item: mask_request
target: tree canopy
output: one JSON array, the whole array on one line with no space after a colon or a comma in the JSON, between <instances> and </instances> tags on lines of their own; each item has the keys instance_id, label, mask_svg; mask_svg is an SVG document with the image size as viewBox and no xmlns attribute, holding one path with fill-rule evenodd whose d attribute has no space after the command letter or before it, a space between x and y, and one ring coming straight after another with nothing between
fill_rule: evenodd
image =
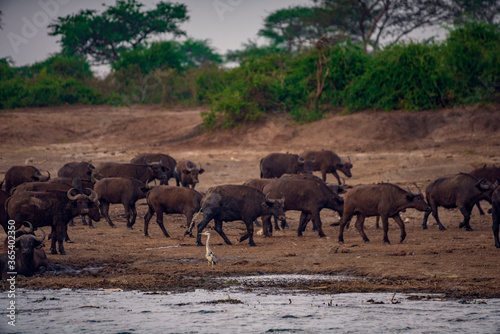
<instances>
[{"instance_id":1,"label":"tree canopy","mask_svg":"<svg viewBox=\"0 0 500 334\"><path fill-rule=\"evenodd\" d=\"M107 8L101 15L94 10L82 10L75 14L71 14L65 17L59 17L54 24L48 25L51 30L49 34L53 36L61 36L63 53L87 56L95 63L108 63L119 60L121 52L143 46L147 38L162 33L171 33L175 36L186 34L178 26L188 19L186 5L161 1L156 4L156 8L148 11L142 11L143 5L135 0L117 0L116 4Z\"/></svg>"}]
</instances>

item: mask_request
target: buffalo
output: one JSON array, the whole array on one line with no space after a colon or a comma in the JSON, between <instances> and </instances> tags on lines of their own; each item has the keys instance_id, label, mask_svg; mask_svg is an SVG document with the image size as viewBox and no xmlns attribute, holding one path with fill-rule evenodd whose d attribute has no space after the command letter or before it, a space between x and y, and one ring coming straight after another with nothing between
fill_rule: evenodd
<instances>
[{"instance_id":1,"label":"buffalo","mask_svg":"<svg viewBox=\"0 0 500 334\"><path fill-rule=\"evenodd\" d=\"M198 175L203 173L205 170L201 166L197 167L194 163L188 160L182 160L177 163L174 172L174 174L176 181L177 186L187 187L191 186L193 190L198 182L199 184Z\"/></svg>"},{"instance_id":2,"label":"buffalo","mask_svg":"<svg viewBox=\"0 0 500 334\"><path fill-rule=\"evenodd\" d=\"M372 185L361 185L354 187L347 192L344 201L344 212L340 222L339 235L338 239L340 243L344 242L343 234L345 226L351 219L353 215L357 215L356 228L365 242L370 241L364 232L364 222L366 217L375 216L381 216L384 234L383 240L385 244L390 244L388 237L388 218L392 218L399 225L401 233L400 238L400 244L404 241L406 235L404 223L401 218L399 213L405 209L412 208L422 211L429 212L430 208L421 192L416 193L404 190L398 186L390 183L380 183Z\"/></svg>"},{"instance_id":3,"label":"buffalo","mask_svg":"<svg viewBox=\"0 0 500 334\"><path fill-rule=\"evenodd\" d=\"M493 223L492 226L495 243L496 248L500 248L499 232L500 228L500 187L496 187L498 188L493 192L492 197L492 219Z\"/></svg>"},{"instance_id":4,"label":"buffalo","mask_svg":"<svg viewBox=\"0 0 500 334\"><path fill-rule=\"evenodd\" d=\"M168 180L174 177L174 170L178 162L172 157L170 155L157 153L158 154L152 153L142 153L144 154L139 154L132 159L131 159L130 163L141 164L159 163L162 167L163 171L165 172L166 178L161 180L160 185L168 185Z\"/></svg>"},{"instance_id":5,"label":"buffalo","mask_svg":"<svg viewBox=\"0 0 500 334\"><path fill-rule=\"evenodd\" d=\"M73 178L86 179L90 180L91 178L92 172L96 167L90 163L81 161L83 162L71 162L67 163L62 167L58 170L57 177Z\"/></svg>"},{"instance_id":6,"label":"buffalo","mask_svg":"<svg viewBox=\"0 0 500 334\"><path fill-rule=\"evenodd\" d=\"M8 231L8 215L6 209L5 204L7 200L10 196L10 194L5 191L0 189L0 223L6 234Z\"/></svg>"},{"instance_id":7,"label":"buffalo","mask_svg":"<svg viewBox=\"0 0 500 334\"><path fill-rule=\"evenodd\" d=\"M42 175L40 171L36 167L32 166L13 166L5 173L4 183L5 189L9 194L11 191L11 189L23 183L39 181L44 182L50 180L50 174L47 170L47 175Z\"/></svg>"},{"instance_id":8,"label":"buffalo","mask_svg":"<svg viewBox=\"0 0 500 334\"><path fill-rule=\"evenodd\" d=\"M201 234L203 230L212 219L214 220L214 228L227 244L231 245L231 243L225 234L222 229L222 222L229 221L242 220L246 226L247 233L240 238L240 243L248 238L250 246L256 246L253 238L254 222L257 217L275 215L281 219L285 218L283 208L284 198L273 199L254 188L243 185L223 185L211 188L209 190L202 200L202 206L203 218L197 226L197 237L196 241L199 246L203 245L201 241Z\"/></svg>"},{"instance_id":9,"label":"buffalo","mask_svg":"<svg viewBox=\"0 0 500 334\"><path fill-rule=\"evenodd\" d=\"M448 209L455 208L459 208L464 218L464 219L459 225L460 228L464 227L468 231L473 231L469 223L473 206L479 201L484 199L491 203L491 194L498 184L494 185L486 179L479 179L467 173L459 173L454 176L439 178L428 185L426 189L426 199L432 209L432 214L436 221L441 231L446 229L439 219L438 214L438 207L441 206ZM423 229L427 229L427 222L430 212L425 213L422 225Z\"/></svg>"},{"instance_id":10,"label":"buffalo","mask_svg":"<svg viewBox=\"0 0 500 334\"><path fill-rule=\"evenodd\" d=\"M500 167L490 166L488 166L484 165L483 167L475 169L468 173L479 179L483 179L483 178L487 180L493 184L494 183L499 179L500 179ZM482 209L480 205L480 202L477 202L476 205L481 215L484 215L484 211Z\"/></svg>"},{"instance_id":11,"label":"buffalo","mask_svg":"<svg viewBox=\"0 0 500 334\"><path fill-rule=\"evenodd\" d=\"M141 164L131 164L109 162L105 163L102 163L95 168L92 173L92 180L94 181L108 177L127 177L136 179L145 184L147 184L155 179L162 181L166 178L166 175L159 163Z\"/></svg>"},{"instance_id":12,"label":"buffalo","mask_svg":"<svg viewBox=\"0 0 500 334\"><path fill-rule=\"evenodd\" d=\"M30 223L30 228L26 228L24 225L14 232L14 235L8 235L4 243L3 253L0 257L0 268L1 278L5 280L10 277L9 272L16 272L17 275L31 276L37 273L43 273L48 267L48 260L44 250L42 248L45 237L45 233L42 229L42 237L36 237L33 232L33 228ZM11 268L12 262L15 263L15 268Z\"/></svg>"},{"instance_id":13,"label":"buffalo","mask_svg":"<svg viewBox=\"0 0 500 334\"><path fill-rule=\"evenodd\" d=\"M150 189L143 183L137 179L118 177L109 177L97 181L94 186L94 190L97 194L100 205L100 209L103 216L111 227L115 227L109 216L109 208L110 204L116 204L120 203L124 206L127 222L127 226L130 230L135 223L137 212L135 204L139 199L145 198L147 193Z\"/></svg>"},{"instance_id":14,"label":"buffalo","mask_svg":"<svg viewBox=\"0 0 500 334\"><path fill-rule=\"evenodd\" d=\"M321 171L323 181L327 182L326 181L326 177L327 173L331 173L337 180L338 184L340 184L340 178L337 172L338 171L342 172L346 177L352 177L351 170L353 166L349 157L349 161L344 161L335 153L329 150L322 150L320 151L306 151L301 154L304 158L310 160L315 159L312 165L312 171Z\"/></svg>"},{"instance_id":15,"label":"buffalo","mask_svg":"<svg viewBox=\"0 0 500 334\"><path fill-rule=\"evenodd\" d=\"M87 214L96 221L99 221L100 217L98 206L97 194L90 189L90 195L81 194L73 195L75 189L71 188L67 192L55 190L44 192L17 192L8 199L6 203L7 212L10 218L16 221L16 226L20 226L23 221L29 221L34 227L51 226L51 236L52 240L51 249L51 254L57 254L56 245L57 240L60 255L66 254L63 244L63 240L67 234L67 225L70 220L78 215Z\"/></svg>"},{"instance_id":16,"label":"buffalo","mask_svg":"<svg viewBox=\"0 0 500 334\"><path fill-rule=\"evenodd\" d=\"M170 237L164 226L163 219L163 214L183 214L187 220L187 229L186 234L191 235L192 223L194 214L200 211L201 207L202 194L193 189L180 187L175 187L162 185L154 188L148 193L147 197L148 211L144 219L144 235L148 237L148 230L149 222L156 212L156 220L165 237Z\"/></svg>"},{"instance_id":17,"label":"buffalo","mask_svg":"<svg viewBox=\"0 0 500 334\"><path fill-rule=\"evenodd\" d=\"M260 171L261 169L260 178L278 178L287 173L292 174L303 173L312 174L312 165L315 160L313 159L310 160L296 154L284 153L272 153L260 160Z\"/></svg>"},{"instance_id":18,"label":"buffalo","mask_svg":"<svg viewBox=\"0 0 500 334\"><path fill-rule=\"evenodd\" d=\"M300 222L297 232L298 236L302 236L307 224L309 214L310 215L318 231L319 237L326 237L322 229L322 224L320 216L320 211L324 208L329 208L336 211L341 215L343 211L343 199L336 194L322 181L312 179L290 178L279 178L268 183L263 187L263 192L273 197L281 195L285 197L284 207L284 211L293 210L301 211ZM265 217L263 220L264 231L265 235L269 235L271 231L270 217Z\"/></svg>"}]
</instances>

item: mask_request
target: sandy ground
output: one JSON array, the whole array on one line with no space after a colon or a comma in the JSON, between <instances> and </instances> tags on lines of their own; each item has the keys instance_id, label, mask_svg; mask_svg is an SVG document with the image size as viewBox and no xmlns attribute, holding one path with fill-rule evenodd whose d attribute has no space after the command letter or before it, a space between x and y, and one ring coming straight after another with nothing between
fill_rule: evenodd
<instances>
[{"instance_id":1,"label":"sandy ground","mask_svg":"<svg viewBox=\"0 0 500 334\"><path fill-rule=\"evenodd\" d=\"M98 106L73 106L54 108L10 110L0 112L0 178L13 165L29 163L54 175L63 164L70 161L90 161L95 165L106 161L127 162L138 153L157 152L169 154L178 160L186 158L201 163L205 171L196 190L205 191L211 186L223 184L240 184L259 175L259 160L270 152L299 153L307 149L330 149L351 160L354 166L348 185L389 181L404 187L415 183L423 189L435 178L467 171L485 164L499 165L500 127L500 106L458 108L444 111L375 113L367 112L350 115L328 115L324 120L306 125L298 125L283 115L272 115L266 122L208 133L201 131L200 110L186 109L173 110L155 106L120 107ZM143 236L143 218L147 207L138 205L138 220L133 230L127 230L122 205L111 205L111 215L118 228L110 228L103 218L91 230L76 218L76 226L68 228L72 242L65 245L68 255L49 255L50 269L46 274L28 278L18 277L18 287L41 288L114 288L148 290L174 290L222 287L213 277L227 277L227 284L238 284L230 278L241 275L278 274L346 274L354 280L285 284L289 288L303 288L325 293L379 291L444 293L451 297L470 298L500 297L500 275L499 250L494 247L490 214L480 216L475 208L471 219L472 233L457 227L462 218L458 210L439 210L447 231L440 231L431 216L428 231L421 228L423 213L411 209L402 214L407 230L407 239L399 245L399 230L394 222L390 222L389 237L393 245L382 244L382 230L375 229L374 218L367 218L366 232L372 243L365 244L354 227L345 233L345 245L337 242L338 226L329 226L340 219L330 210L321 211L326 238L320 238L309 226L302 238L297 236L298 212L286 212L292 229L274 232L273 237L255 236L256 248L236 241L245 231L243 222L224 223L224 231L234 243L227 246L214 230L210 246L220 260L213 270L207 266L204 248L196 246L194 238L184 237L185 217L180 215L165 216L165 225L172 238L166 239L152 218L148 238ZM485 202L482 209L491 208ZM327 181L335 181L330 174Z\"/></svg>"}]
</instances>

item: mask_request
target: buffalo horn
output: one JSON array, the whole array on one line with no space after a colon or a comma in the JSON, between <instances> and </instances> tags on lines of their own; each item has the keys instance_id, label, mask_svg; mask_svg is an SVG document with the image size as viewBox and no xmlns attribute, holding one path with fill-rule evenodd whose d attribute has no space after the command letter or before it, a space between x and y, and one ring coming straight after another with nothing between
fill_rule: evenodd
<instances>
[{"instance_id":1,"label":"buffalo horn","mask_svg":"<svg viewBox=\"0 0 500 334\"><path fill-rule=\"evenodd\" d=\"M98 194L96 192L89 188L87 188L90 192L89 199L94 202L97 202L98 198Z\"/></svg>"},{"instance_id":2,"label":"buffalo horn","mask_svg":"<svg viewBox=\"0 0 500 334\"><path fill-rule=\"evenodd\" d=\"M41 231L43 235L41 238L37 237L37 240L41 243L43 242L46 236L46 235L43 229L40 228Z\"/></svg>"},{"instance_id":3,"label":"buffalo horn","mask_svg":"<svg viewBox=\"0 0 500 334\"><path fill-rule=\"evenodd\" d=\"M33 227L31 223L27 221L24 221L20 228L15 232L23 232L29 234L33 232Z\"/></svg>"},{"instance_id":4,"label":"buffalo horn","mask_svg":"<svg viewBox=\"0 0 500 334\"><path fill-rule=\"evenodd\" d=\"M190 172L193 170L191 169L193 168L189 167L189 162L188 160L185 164L186 170Z\"/></svg>"},{"instance_id":5,"label":"buffalo horn","mask_svg":"<svg viewBox=\"0 0 500 334\"><path fill-rule=\"evenodd\" d=\"M74 190L78 190L76 188L72 188L68 190L67 193L67 197L71 200L73 201L77 199L78 197L78 195L73 195L70 193Z\"/></svg>"},{"instance_id":6,"label":"buffalo horn","mask_svg":"<svg viewBox=\"0 0 500 334\"><path fill-rule=\"evenodd\" d=\"M479 187L483 190L488 190L490 189L488 185L486 184L485 183L485 178L481 178L483 179L480 179L478 183Z\"/></svg>"},{"instance_id":7,"label":"buffalo horn","mask_svg":"<svg viewBox=\"0 0 500 334\"><path fill-rule=\"evenodd\" d=\"M344 187L345 185L345 178L341 177L340 177L342 181L342 183L338 185L341 187Z\"/></svg>"},{"instance_id":8,"label":"buffalo horn","mask_svg":"<svg viewBox=\"0 0 500 334\"><path fill-rule=\"evenodd\" d=\"M49 171L47 169L46 173L47 171L47 179L45 180L49 180L51 176Z\"/></svg>"},{"instance_id":9,"label":"buffalo horn","mask_svg":"<svg viewBox=\"0 0 500 334\"><path fill-rule=\"evenodd\" d=\"M298 158L298 162L301 164L305 163L305 161L304 157L299 156Z\"/></svg>"},{"instance_id":10,"label":"buffalo horn","mask_svg":"<svg viewBox=\"0 0 500 334\"><path fill-rule=\"evenodd\" d=\"M270 199L269 196L270 192L269 191L266 195L266 202L273 203L277 202L276 201L275 199Z\"/></svg>"}]
</instances>

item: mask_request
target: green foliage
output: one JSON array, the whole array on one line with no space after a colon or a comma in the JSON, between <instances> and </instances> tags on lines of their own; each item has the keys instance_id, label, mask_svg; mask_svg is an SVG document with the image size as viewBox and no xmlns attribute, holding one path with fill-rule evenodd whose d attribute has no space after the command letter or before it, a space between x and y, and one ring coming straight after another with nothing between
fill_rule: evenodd
<instances>
[{"instance_id":1,"label":"green foliage","mask_svg":"<svg viewBox=\"0 0 500 334\"><path fill-rule=\"evenodd\" d=\"M118 60L123 52L143 46L146 38L163 33L171 33L175 35L185 35L184 31L179 29L179 25L188 20L186 5L160 1L156 4L156 8L146 11L141 11L144 5L134 0L117 0L115 6L110 6L100 15L94 10L82 10L78 13L58 18L55 23L48 26L51 30L50 35L55 36L61 36L61 41L63 52L83 56L88 56L98 63L107 63Z\"/></svg>"},{"instance_id":2,"label":"green foliage","mask_svg":"<svg viewBox=\"0 0 500 334\"><path fill-rule=\"evenodd\" d=\"M466 102L475 102L490 97L495 91L495 83L500 82L500 30L497 26L480 23L467 23L450 32L443 49L444 60L454 77L457 86L456 93L460 98Z\"/></svg>"},{"instance_id":3,"label":"green foliage","mask_svg":"<svg viewBox=\"0 0 500 334\"><path fill-rule=\"evenodd\" d=\"M79 103L92 104L104 102L101 94L91 84L93 79L92 74L87 63L79 58L55 55L43 62L32 65L19 68L12 67L5 61L0 62L0 73L2 73L0 80L0 109L23 107L40 107Z\"/></svg>"},{"instance_id":4,"label":"green foliage","mask_svg":"<svg viewBox=\"0 0 500 334\"><path fill-rule=\"evenodd\" d=\"M441 47L437 45L428 45L412 43L395 45L380 52L371 58L366 72L355 79L345 93L345 103L348 108L354 110L373 108L387 110L401 109L412 110L435 109L447 104L446 98L448 91L452 86L452 74L448 72L441 59Z\"/></svg>"}]
</instances>

